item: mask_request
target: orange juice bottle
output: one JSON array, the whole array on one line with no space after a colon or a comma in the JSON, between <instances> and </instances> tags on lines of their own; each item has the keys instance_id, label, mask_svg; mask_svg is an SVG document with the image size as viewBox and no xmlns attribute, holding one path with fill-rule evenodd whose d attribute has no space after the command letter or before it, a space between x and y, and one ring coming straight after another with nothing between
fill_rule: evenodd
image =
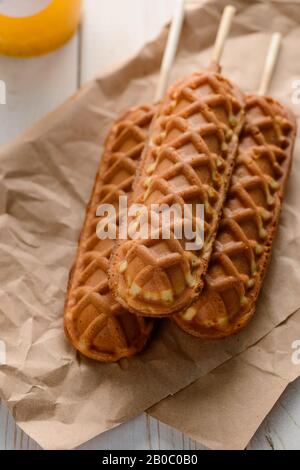
<instances>
[{"instance_id":1,"label":"orange juice bottle","mask_svg":"<svg viewBox=\"0 0 300 470\"><path fill-rule=\"evenodd\" d=\"M82 0L0 0L0 54L19 56L29 56L41 54L52 50L58 47L67 41L74 33L79 23L81 15Z\"/></svg>"}]
</instances>

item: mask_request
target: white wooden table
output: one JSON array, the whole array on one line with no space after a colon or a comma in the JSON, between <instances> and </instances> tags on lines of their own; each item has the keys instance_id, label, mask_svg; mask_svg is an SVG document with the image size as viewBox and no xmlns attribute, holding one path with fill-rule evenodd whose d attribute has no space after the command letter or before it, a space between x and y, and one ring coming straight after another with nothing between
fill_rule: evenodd
<instances>
[{"instance_id":1,"label":"white wooden table","mask_svg":"<svg viewBox=\"0 0 300 470\"><path fill-rule=\"evenodd\" d=\"M138 51L143 43L155 37L164 23L170 19L174 6L174 0L85 0L85 14L82 26L78 33L65 47L51 54L38 58L18 60L0 57L0 79L5 81L7 88L7 105L0 105L0 144L7 142L61 103L83 83L97 74L104 72L116 63L122 61ZM193 450L204 448L175 430L144 414L114 430L108 432L83 445L80 449L188 449ZM300 379L290 386L258 431L247 448L251 449L300 449ZM38 445L22 432L15 423L5 405L0 403L0 449L39 449Z\"/></svg>"}]
</instances>

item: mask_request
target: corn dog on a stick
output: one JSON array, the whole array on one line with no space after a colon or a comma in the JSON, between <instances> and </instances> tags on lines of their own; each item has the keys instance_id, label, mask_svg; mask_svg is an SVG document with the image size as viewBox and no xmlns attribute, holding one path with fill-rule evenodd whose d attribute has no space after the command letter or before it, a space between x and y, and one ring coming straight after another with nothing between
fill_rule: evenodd
<instances>
[{"instance_id":1,"label":"corn dog on a stick","mask_svg":"<svg viewBox=\"0 0 300 470\"><path fill-rule=\"evenodd\" d=\"M91 198L86 211L86 217L79 241L76 260L70 277L65 306L64 318L65 332L70 341L76 349L86 356L99 361L110 362L134 355L143 349L152 332L153 326L153 320L136 317L128 312L115 301L108 286L108 267L110 255L115 243L112 239L99 239L96 234L96 227L100 219L96 214L97 207L102 204L112 204L118 207L119 196L128 196L131 192L133 180L139 160L148 136L149 127L153 117L155 106L141 106L132 109L125 113L112 127L107 137L102 160L99 167ZM168 80L178 43L184 14L184 1L180 0L173 19L163 60L158 89L156 96L163 90Z\"/></svg>"},{"instance_id":2,"label":"corn dog on a stick","mask_svg":"<svg viewBox=\"0 0 300 470\"><path fill-rule=\"evenodd\" d=\"M270 259L272 246L278 224L284 194L291 165L296 129L295 119L291 112L279 102L265 95L275 61L278 43L278 35L274 35L266 63L266 69L263 75L259 95L248 96L246 103L246 122L241 136L237 160L224 211L206 278L205 286L199 300L189 308L173 318L180 328L193 335L204 338L219 338L231 335L245 327L254 314L257 300Z\"/></svg>"},{"instance_id":3,"label":"corn dog on a stick","mask_svg":"<svg viewBox=\"0 0 300 470\"><path fill-rule=\"evenodd\" d=\"M215 63L213 68L196 73L174 84L159 105L150 129L150 137L142 156L142 162L134 187L132 202L147 206L148 214L155 216L152 204L179 205L182 210L181 220L183 221L184 206L190 203L194 227L200 222L195 215L197 205L204 204L204 245L191 251L186 249L186 243L191 241L183 237L181 241L175 236L174 225L170 224L170 238L163 237L164 224L160 221L159 229L155 237L129 240L121 243L112 255L110 274L110 284L118 302L131 312L140 315L157 317L170 315L187 306L196 300L202 288L225 197L235 160L239 134L244 123L244 97L239 89L215 70L219 66ZM223 42L219 40L229 28L226 15L216 42L216 51L213 57L218 60ZM140 227L140 213L131 219L132 226ZM230 8L229 19L232 13Z\"/></svg>"}]
</instances>

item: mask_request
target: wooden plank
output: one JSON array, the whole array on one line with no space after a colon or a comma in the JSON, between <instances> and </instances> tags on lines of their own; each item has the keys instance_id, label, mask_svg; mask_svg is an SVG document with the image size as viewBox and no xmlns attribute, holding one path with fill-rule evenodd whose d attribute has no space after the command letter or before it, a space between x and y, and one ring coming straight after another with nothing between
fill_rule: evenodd
<instances>
[{"instance_id":1,"label":"wooden plank","mask_svg":"<svg viewBox=\"0 0 300 470\"><path fill-rule=\"evenodd\" d=\"M19 59L2 56L0 56L0 78L6 85L6 104L0 104L0 144L6 143L17 136L27 128L31 126L47 113L54 109L76 90L77 86L78 54L78 37L77 35L63 47L56 51L36 58Z\"/></svg>"},{"instance_id":2,"label":"wooden plank","mask_svg":"<svg viewBox=\"0 0 300 470\"><path fill-rule=\"evenodd\" d=\"M79 450L86 450L90 449L95 450L144 450L191 450L202 449L202 447L176 430L144 414L122 425L99 436L80 447Z\"/></svg>"},{"instance_id":3,"label":"wooden plank","mask_svg":"<svg viewBox=\"0 0 300 470\"><path fill-rule=\"evenodd\" d=\"M300 444L300 379L291 384L290 385L274 407L272 411L262 424L249 445L247 449L256 450L300 450Z\"/></svg>"},{"instance_id":4,"label":"wooden plank","mask_svg":"<svg viewBox=\"0 0 300 470\"><path fill-rule=\"evenodd\" d=\"M132 56L147 42L152 39L157 35L161 28L171 17L174 10L174 0L125 0L86 0L85 7L85 17L82 28L82 54L81 81L84 82L99 74L103 73Z\"/></svg>"},{"instance_id":5,"label":"wooden plank","mask_svg":"<svg viewBox=\"0 0 300 470\"><path fill-rule=\"evenodd\" d=\"M0 450L36 450L40 447L22 431L16 424L11 414L8 410L5 404L2 402L0 405Z\"/></svg>"}]
</instances>

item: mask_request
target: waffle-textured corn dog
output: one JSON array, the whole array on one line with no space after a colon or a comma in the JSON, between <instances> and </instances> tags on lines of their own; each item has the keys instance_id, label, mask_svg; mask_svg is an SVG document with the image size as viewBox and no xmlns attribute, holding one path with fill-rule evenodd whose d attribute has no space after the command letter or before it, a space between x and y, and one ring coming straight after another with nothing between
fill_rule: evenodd
<instances>
[{"instance_id":1,"label":"waffle-textured corn dog","mask_svg":"<svg viewBox=\"0 0 300 470\"><path fill-rule=\"evenodd\" d=\"M114 125L107 138L103 158L100 164L90 202L87 208L86 218L79 242L76 261L70 277L64 315L65 331L72 344L84 355L96 360L108 362L131 356L142 350L150 336L153 326L152 320L135 316L129 313L115 301L108 287L108 261L115 242L110 239L100 240L96 234L96 227L99 219L96 215L96 210L99 205L108 203L113 204L118 203L119 196L126 195L131 191L137 165L144 147L150 125L154 112L154 108L141 107L130 110Z\"/></svg>"},{"instance_id":2,"label":"waffle-textured corn dog","mask_svg":"<svg viewBox=\"0 0 300 470\"><path fill-rule=\"evenodd\" d=\"M141 167L135 183L132 202L144 204L151 211L150 204L179 204L182 208L186 204L203 204L205 208L205 239L203 248L195 251L186 250L186 239L180 240L175 238L172 231L169 239L162 238L162 223L157 240L152 238L128 240L121 244L112 256L110 274L110 284L117 300L130 311L138 315L155 316L167 316L182 309L196 299L203 285L203 281L216 232L222 207L232 171L238 142L238 138L243 122L243 114L244 98L239 89L221 75L213 70L207 70L193 75L175 84L169 91L159 107L150 129L150 137L143 154ZM139 214L132 222L139 224ZM194 216L193 223L198 223Z\"/></svg>"},{"instance_id":3,"label":"waffle-textured corn dog","mask_svg":"<svg viewBox=\"0 0 300 470\"><path fill-rule=\"evenodd\" d=\"M246 99L246 123L241 136L236 166L234 170L232 180L206 278L205 286L199 299L189 308L174 317L178 327L195 336L206 338L219 338L229 336L244 328L254 314L256 301L265 275L277 226L292 159L293 147L295 139L296 127L294 116L278 102L269 97L251 96Z\"/></svg>"}]
</instances>

